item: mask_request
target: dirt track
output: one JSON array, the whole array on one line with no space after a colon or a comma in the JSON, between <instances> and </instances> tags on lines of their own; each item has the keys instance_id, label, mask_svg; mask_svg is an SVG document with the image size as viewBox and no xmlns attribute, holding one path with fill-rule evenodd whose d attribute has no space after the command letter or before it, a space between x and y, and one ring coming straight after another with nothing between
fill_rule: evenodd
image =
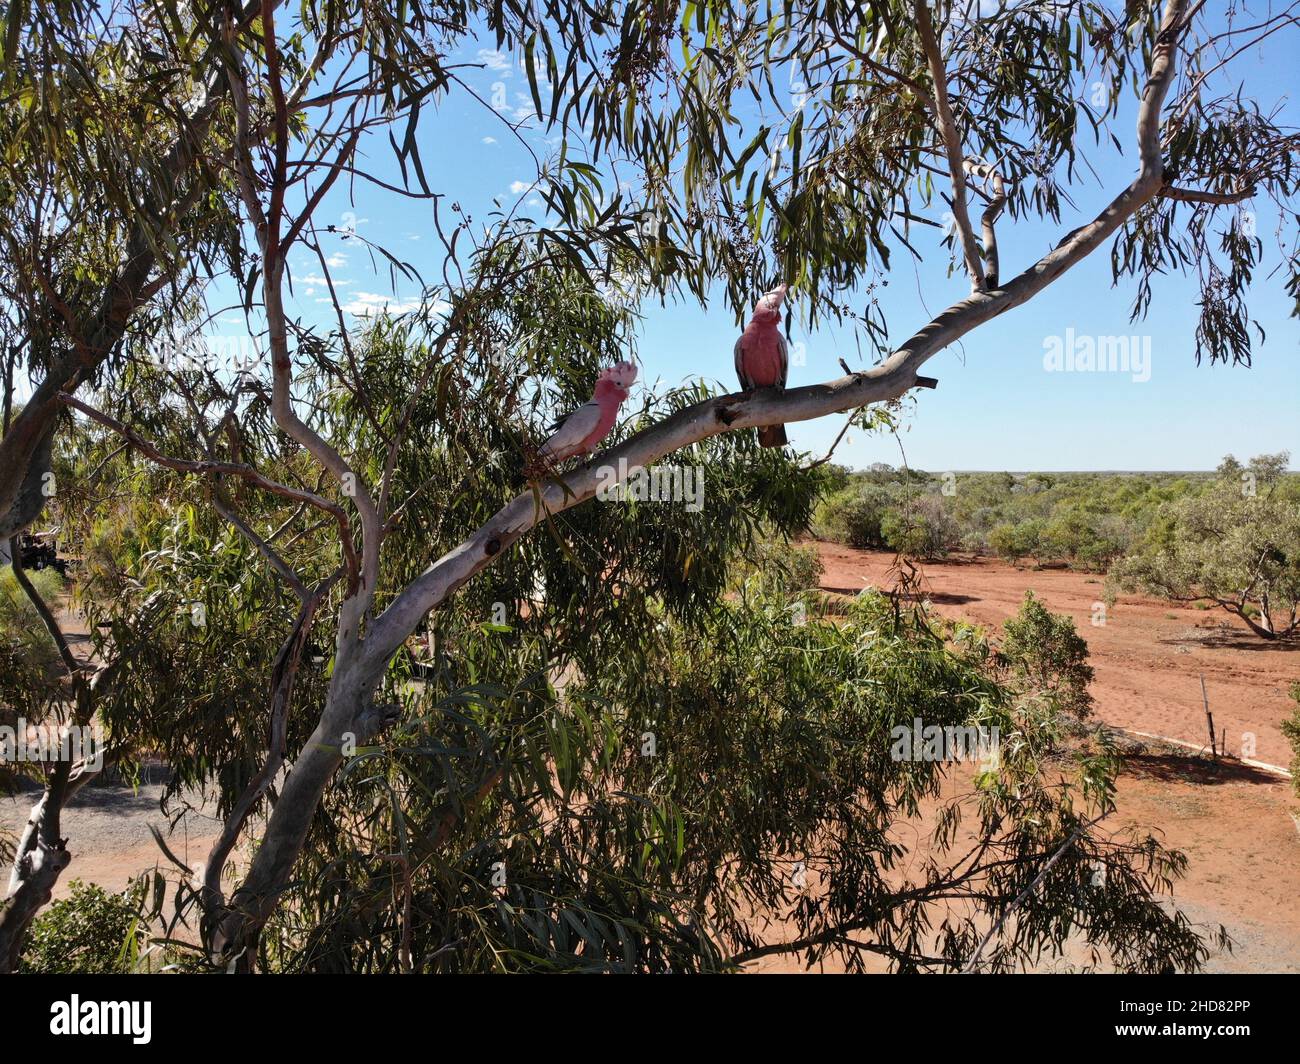
<instances>
[{"instance_id":1,"label":"dirt track","mask_svg":"<svg viewBox=\"0 0 1300 1064\"><path fill-rule=\"evenodd\" d=\"M61 818L62 834L67 838L73 861L55 888L55 897L67 897L72 879L96 883L111 891L123 890L130 879L158 867L173 875L175 871L156 843L150 831L151 824L162 833L174 855L191 867L199 867L221 827L211 808L205 808L198 795L188 796L195 807L179 818L173 827L160 809L162 768L150 763L138 788L119 782L106 782L86 787L76 794ZM11 797L0 799L0 827L15 836L21 831L38 791L29 788Z\"/></svg>"}]
</instances>

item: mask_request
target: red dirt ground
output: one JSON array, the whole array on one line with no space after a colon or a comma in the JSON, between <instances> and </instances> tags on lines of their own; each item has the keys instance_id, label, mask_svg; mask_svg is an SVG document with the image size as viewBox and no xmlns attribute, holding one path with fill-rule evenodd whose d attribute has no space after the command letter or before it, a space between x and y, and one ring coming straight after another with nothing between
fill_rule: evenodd
<instances>
[{"instance_id":1,"label":"red dirt ground","mask_svg":"<svg viewBox=\"0 0 1300 1064\"><path fill-rule=\"evenodd\" d=\"M1026 590L1033 590L1050 610L1068 614L1090 646L1096 718L1108 724L1204 746L1209 745L1199 678L1203 674L1217 731L1226 732L1228 752L1241 756L1248 735L1255 735L1254 760L1285 766L1291 753L1278 725L1293 705L1286 690L1300 675L1300 647L1275 647L1252 635L1239 620L1221 611L1204 611L1137 596L1122 596L1106 613L1106 624L1093 625L1094 604L1104 598L1101 577L1067 571L1020 569L990 558L961 558L923 566L922 585L934 609L942 615L976 622L994 631L1018 610ZM1154 746L1151 752L1131 758L1119 785L1117 825L1131 824L1163 834L1164 843L1187 853L1188 875L1175 886L1175 901L1195 922L1226 925L1236 944L1234 952L1213 957L1211 971L1300 971L1300 807L1286 778L1240 764L1217 765L1193 752ZM819 543L825 590L856 594L867 586L894 587L893 555Z\"/></svg>"},{"instance_id":2,"label":"red dirt ground","mask_svg":"<svg viewBox=\"0 0 1300 1064\"><path fill-rule=\"evenodd\" d=\"M1290 683L1300 679L1300 646L1280 647L1254 636L1239 619L1220 609L1203 610L1135 596L1121 596L1100 625L1092 624L1094 608L1104 597L1103 577L1064 570L1022 570L994 559L965 557L923 566L923 585L935 610L942 615L972 621L994 630L1017 611L1028 589L1053 611L1067 614L1088 643L1096 676L1092 689L1100 718L1110 724L1209 747L1199 676L1204 676L1217 733L1226 733L1228 753L1249 757L1283 767L1290 761L1290 749L1278 725L1294 706L1287 693ZM820 543L824 589L856 594L869 585L884 589L894 587L893 555ZM1247 734L1255 735L1254 753L1249 749Z\"/></svg>"}]
</instances>

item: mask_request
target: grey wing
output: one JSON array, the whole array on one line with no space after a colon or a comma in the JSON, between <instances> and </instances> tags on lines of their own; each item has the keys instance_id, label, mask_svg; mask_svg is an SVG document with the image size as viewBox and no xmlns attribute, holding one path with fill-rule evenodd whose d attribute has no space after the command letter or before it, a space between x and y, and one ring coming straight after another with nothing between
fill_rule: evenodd
<instances>
[{"instance_id":1,"label":"grey wing","mask_svg":"<svg viewBox=\"0 0 1300 1064\"><path fill-rule=\"evenodd\" d=\"M743 334L738 338L734 347L734 361L737 377L741 385L742 390L752 390L754 387L753 383L747 377L743 369L742 353L744 338Z\"/></svg>"},{"instance_id":2,"label":"grey wing","mask_svg":"<svg viewBox=\"0 0 1300 1064\"><path fill-rule=\"evenodd\" d=\"M784 335L778 332L778 337L780 353L780 375L778 381L777 387L784 390L787 384L789 365L789 354L788 343Z\"/></svg>"},{"instance_id":3,"label":"grey wing","mask_svg":"<svg viewBox=\"0 0 1300 1064\"><path fill-rule=\"evenodd\" d=\"M600 405L592 399L567 416L559 426L557 430L546 442L540 450L543 455L551 455L562 454L578 446L597 426L600 416Z\"/></svg>"}]
</instances>

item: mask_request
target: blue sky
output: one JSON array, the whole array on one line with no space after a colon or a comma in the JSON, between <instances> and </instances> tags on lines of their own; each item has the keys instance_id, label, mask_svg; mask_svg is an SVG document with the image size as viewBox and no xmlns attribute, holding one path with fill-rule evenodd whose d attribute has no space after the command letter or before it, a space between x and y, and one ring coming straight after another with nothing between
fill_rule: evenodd
<instances>
[{"instance_id":1,"label":"blue sky","mask_svg":"<svg viewBox=\"0 0 1300 1064\"><path fill-rule=\"evenodd\" d=\"M910 464L926 469L1173 470L1213 468L1226 452L1245 456L1288 449L1300 464L1300 323L1292 318L1280 281L1266 276L1277 262L1272 205L1261 197L1253 205L1266 250L1250 306L1268 336L1255 350L1253 367L1195 365L1196 287L1177 275L1157 281L1155 302L1145 322L1128 322L1135 287L1128 280L1112 287L1108 249L1099 251L1030 302L977 330L926 364L941 385L910 402L899 438L854 432L837 452L837 459L859 468L875 461L900 462L900 441ZM510 56L470 47L458 59L482 66L461 73L486 100L505 101L497 115L464 94L455 94L421 122L422 159L430 185L484 221L495 200L540 217L526 186L536 173L531 159L501 117L531 111L526 80ZM705 310L692 303L647 308L638 350L644 381L677 384L699 375L733 389L732 348L738 329L721 302ZM430 206L358 183L353 190L335 189L318 214L317 224L355 225L357 233L416 265L427 279L437 276ZM1114 127L1129 157L1101 150L1092 157L1101 179L1070 189L1078 210L1067 212L1059 227L1006 220L999 226L1003 276L1010 276L1040 257L1066 232L1089 219L1132 177L1132 110L1127 108ZM963 275L949 276L938 229L913 229L912 238L928 260L919 266L906 254L897 254L880 298L897 342L968 290ZM1135 337L1136 350L1150 353L1149 380L1127 372L1049 372L1044 369L1045 343L1068 332L1088 337ZM386 303L400 311L420 294L413 283L391 289L383 259L374 270L360 242L335 238L331 267L347 309L358 314ZM853 336L831 327L809 334L796 321L789 336L806 360L790 369L791 385L840 377L839 357L859 366ZM1293 97L1300 84L1293 61L1271 62L1257 50L1242 57L1236 68L1262 103L1287 100L1283 116L1295 120ZM307 282L320 271L312 256L300 249L293 257L298 311L310 319L325 312L324 290ZM823 454L843 424L839 417L790 426L794 447ZM372 138L366 149L380 176L391 181L399 176L385 138ZM540 129L522 134L543 158L555 146Z\"/></svg>"}]
</instances>

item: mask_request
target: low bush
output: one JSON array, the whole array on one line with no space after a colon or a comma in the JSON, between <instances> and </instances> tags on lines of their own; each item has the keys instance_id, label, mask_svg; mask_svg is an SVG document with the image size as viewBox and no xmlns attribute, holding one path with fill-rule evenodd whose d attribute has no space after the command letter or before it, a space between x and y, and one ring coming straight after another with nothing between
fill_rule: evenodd
<instances>
[{"instance_id":1,"label":"low bush","mask_svg":"<svg viewBox=\"0 0 1300 1064\"><path fill-rule=\"evenodd\" d=\"M124 974L132 971L145 937L144 921L140 917L143 882L135 883L122 894L110 894L97 885L72 880L70 897L56 901L34 920L18 971L35 974Z\"/></svg>"},{"instance_id":2,"label":"low bush","mask_svg":"<svg viewBox=\"0 0 1300 1064\"><path fill-rule=\"evenodd\" d=\"M1070 713L1081 719L1091 714L1093 700L1088 690L1095 671L1087 664L1088 650L1086 641L1078 635L1074 623L1067 615L1051 613L1031 591L1027 591L1019 613L1003 625L1004 639L1001 649L1002 659L1024 687L1048 699L1054 709Z\"/></svg>"},{"instance_id":3,"label":"low bush","mask_svg":"<svg viewBox=\"0 0 1300 1064\"><path fill-rule=\"evenodd\" d=\"M1293 755L1290 765L1293 787L1297 795L1300 795L1300 682L1294 682L1290 688L1290 696L1296 704L1289 717L1283 720L1281 724L1282 731L1292 747Z\"/></svg>"}]
</instances>

